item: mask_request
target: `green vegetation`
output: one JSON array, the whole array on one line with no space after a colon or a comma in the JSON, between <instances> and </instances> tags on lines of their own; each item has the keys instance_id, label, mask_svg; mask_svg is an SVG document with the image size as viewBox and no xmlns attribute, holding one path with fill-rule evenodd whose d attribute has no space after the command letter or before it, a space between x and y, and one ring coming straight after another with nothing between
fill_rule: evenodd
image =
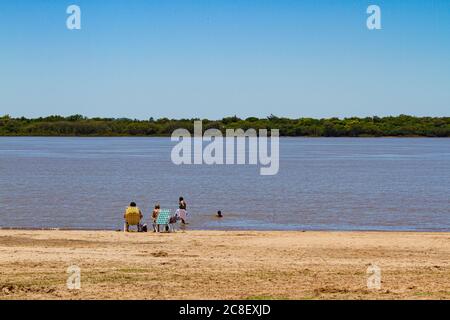
<instances>
[{"instance_id":1,"label":"green vegetation","mask_svg":"<svg viewBox=\"0 0 450 320\"><path fill-rule=\"evenodd\" d=\"M203 119L203 129L216 128L221 130L241 128L245 130L250 128L259 129L280 129L280 136L342 137L397 136L450 137L450 117L416 117L404 115L393 117L374 117L358 118L354 117L342 119L337 118L323 119L302 118L296 119L281 118L272 115L263 119L252 117L245 119L241 119L235 116L224 118L220 120L209 120ZM156 120L152 118L147 120L102 118L89 118L79 115L75 115L67 117L57 116L51 116L43 118L30 119L24 118L12 118L7 115L0 118L0 136L169 136L176 128L184 128L193 131L193 121L198 119L171 119L163 118Z\"/></svg>"}]
</instances>

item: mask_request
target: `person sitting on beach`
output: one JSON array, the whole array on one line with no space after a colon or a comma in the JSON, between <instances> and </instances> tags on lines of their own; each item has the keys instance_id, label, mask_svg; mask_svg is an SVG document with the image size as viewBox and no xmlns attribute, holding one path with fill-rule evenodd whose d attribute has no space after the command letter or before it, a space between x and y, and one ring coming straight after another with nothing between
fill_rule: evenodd
<instances>
[{"instance_id":1,"label":"person sitting on beach","mask_svg":"<svg viewBox=\"0 0 450 320\"><path fill-rule=\"evenodd\" d=\"M132 225L137 225L138 231L141 231L142 226L140 222L140 221L143 217L141 210L138 208L135 202L131 202L129 206L127 208L124 215L125 222L124 223L124 230L125 232L129 232L130 221ZM139 217L139 221L136 221L137 216Z\"/></svg>"},{"instance_id":2,"label":"person sitting on beach","mask_svg":"<svg viewBox=\"0 0 450 320\"><path fill-rule=\"evenodd\" d=\"M159 225L156 224L157 219L160 211L160 205L158 204L156 204L152 213L153 227L154 232L159 232Z\"/></svg>"},{"instance_id":3,"label":"person sitting on beach","mask_svg":"<svg viewBox=\"0 0 450 320\"><path fill-rule=\"evenodd\" d=\"M180 221L181 219L182 224L187 224L186 220L187 214L187 210L186 212L187 206L187 205L183 197L179 197L179 209L177 209L176 214L176 215Z\"/></svg>"}]
</instances>

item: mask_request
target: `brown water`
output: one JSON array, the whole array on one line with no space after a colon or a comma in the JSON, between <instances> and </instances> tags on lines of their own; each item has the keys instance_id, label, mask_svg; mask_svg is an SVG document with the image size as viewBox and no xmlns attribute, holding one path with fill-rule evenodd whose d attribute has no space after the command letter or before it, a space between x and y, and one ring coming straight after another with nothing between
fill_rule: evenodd
<instances>
[{"instance_id":1,"label":"brown water","mask_svg":"<svg viewBox=\"0 0 450 320\"><path fill-rule=\"evenodd\" d=\"M136 201L143 211L147 223L153 204L159 201L164 208L176 210L178 197L182 195L187 199L190 223L188 229L262 229L393 230L417 230L450 231L450 139L376 138L280 138L280 172L274 176L261 176L257 166L227 166L223 165L177 166L170 161L170 153L174 143L168 138L45 138L1 137L0 142L0 227L88 228L121 229L123 210L130 201ZM220 220L213 217L218 209L226 216Z\"/></svg>"}]
</instances>

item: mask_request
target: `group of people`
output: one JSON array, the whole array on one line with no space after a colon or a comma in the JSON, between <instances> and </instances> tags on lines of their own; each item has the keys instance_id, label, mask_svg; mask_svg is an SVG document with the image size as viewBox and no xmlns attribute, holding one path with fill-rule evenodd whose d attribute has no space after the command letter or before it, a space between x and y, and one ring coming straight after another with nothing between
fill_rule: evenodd
<instances>
[{"instance_id":1,"label":"group of people","mask_svg":"<svg viewBox=\"0 0 450 320\"><path fill-rule=\"evenodd\" d=\"M143 220L143 215L140 209L135 202L131 202L125 211L124 218L124 231L127 232L129 231L130 223L127 217L131 215L138 216L140 221L136 224L139 232L147 232L147 225L141 223L142 218ZM187 225L187 206L186 202L183 197L179 197L179 207L176 211L174 216L171 219L170 223L175 223L180 220L183 225ZM158 216L160 212L160 205L156 204L152 212L152 218L153 232L159 232L159 226L157 223Z\"/></svg>"}]
</instances>

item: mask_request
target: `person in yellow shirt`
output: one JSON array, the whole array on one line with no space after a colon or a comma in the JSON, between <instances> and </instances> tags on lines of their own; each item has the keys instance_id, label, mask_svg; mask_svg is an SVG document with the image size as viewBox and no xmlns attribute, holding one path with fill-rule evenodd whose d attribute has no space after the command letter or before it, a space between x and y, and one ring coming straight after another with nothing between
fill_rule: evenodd
<instances>
[{"instance_id":1,"label":"person in yellow shirt","mask_svg":"<svg viewBox=\"0 0 450 320\"><path fill-rule=\"evenodd\" d=\"M129 206L127 208L124 215L124 231L127 232L129 231L129 226L132 225L137 225L138 231L141 231L141 225L140 221L143 217L141 210L137 207L135 202L131 202Z\"/></svg>"}]
</instances>

